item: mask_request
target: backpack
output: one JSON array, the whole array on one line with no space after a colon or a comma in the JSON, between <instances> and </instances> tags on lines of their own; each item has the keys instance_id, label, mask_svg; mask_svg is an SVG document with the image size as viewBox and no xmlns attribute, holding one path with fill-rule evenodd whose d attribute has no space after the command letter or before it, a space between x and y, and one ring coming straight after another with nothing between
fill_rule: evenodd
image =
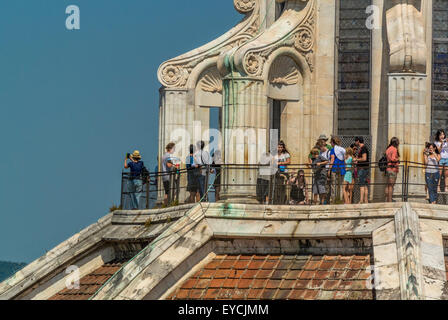
<instances>
[{"instance_id":1,"label":"backpack","mask_svg":"<svg viewBox=\"0 0 448 320\"><path fill-rule=\"evenodd\" d=\"M387 158L385 154L384 154L380 160L379 161L378 165L381 172L385 172L388 166Z\"/></svg>"}]
</instances>

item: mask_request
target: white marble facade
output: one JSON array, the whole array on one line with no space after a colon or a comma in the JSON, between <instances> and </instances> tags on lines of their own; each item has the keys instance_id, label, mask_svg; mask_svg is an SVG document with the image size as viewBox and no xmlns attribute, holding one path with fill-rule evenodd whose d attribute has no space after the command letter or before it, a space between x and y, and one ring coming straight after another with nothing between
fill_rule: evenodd
<instances>
[{"instance_id":1,"label":"white marble facade","mask_svg":"<svg viewBox=\"0 0 448 320\"><path fill-rule=\"evenodd\" d=\"M162 86L160 92L159 155L163 154L165 145L172 141L178 143L178 153L208 134L210 108L221 108L221 129L224 137L219 146L223 151L224 162L230 164L256 164L259 158L250 156L240 157L235 155L254 153L258 156L269 147L273 101L279 101L282 110L280 136L286 143L292 155L292 163L306 163L309 152L320 134L338 134L337 110L338 62L337 49L338 33L338 10L341 0L234 0L234 6L244 17L242 21L218 39L178 57L167 61L160 66L158 76ZM370 134L372 141L372 161L377 161L384 151L390 138L397 135L402 142L401 152L406 160L422 162L421 153L425 142L429 139L431 127L431 96L432 0L371 0L374 7L371 33L370 112ZM242 130L246 134L235 144L229 145L232 139L225 133L227 129ZM250 178L246 176L229 178L242 183ZM366 29L368 17L366 13Z\"/></svg>"}]
</instances>

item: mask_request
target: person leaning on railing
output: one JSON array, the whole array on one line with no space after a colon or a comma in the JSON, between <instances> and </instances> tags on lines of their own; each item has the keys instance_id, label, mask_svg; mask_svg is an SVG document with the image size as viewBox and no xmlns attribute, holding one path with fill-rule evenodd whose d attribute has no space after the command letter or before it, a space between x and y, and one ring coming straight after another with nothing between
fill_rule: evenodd
<instances>
[{"instance_id":1,"label":"person leaning on railing","mask_svg":"<svg viewBox=\"0 0 448 320\"><path fill-rule=\"evenodd\" d=\"M124 169L130 169L130 172L128 182L128 190L130 194L131 200L131 205L133 210L139 209L140 201L143 193L143 189L142 172L145 164L141 161L141 157L140 152L136 150L131 154L127 154L124 164Z\"/></svg>"},{"instance_id":2,"label":"person leaning on railing","mask_svg":"<svg viewBox=\"0 0 448 320\"><path fill-rule=\"evenodd\" d=\"M431 143L428 148L424 153L424 161L426 166L425 175L426 182L429 194L429 202L436 205L438 196L437 187L440 179L439 164L440 158L441 158L436 145Z\"/></svg>"}]
</instances>

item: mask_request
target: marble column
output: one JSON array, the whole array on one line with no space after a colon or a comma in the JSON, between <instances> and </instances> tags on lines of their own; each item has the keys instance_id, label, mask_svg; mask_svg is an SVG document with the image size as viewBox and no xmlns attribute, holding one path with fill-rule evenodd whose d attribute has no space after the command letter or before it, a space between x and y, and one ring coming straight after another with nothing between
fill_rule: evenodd
<instances>
[{"instance_id":1,"label":"marble column","mask_svg":"<svg viewBox=\"0 0 448 320\"><path fill-rule=\"evenodd\" d=\"M201 134L194 131L198 131L195 125L198 116L194 104L188 103L189 91L186 89L161 88L160 93L159 126L159 159L158 163L160 172L163 168L161 163L162 157L165 152L165 148L168 143L172 142L176 143L176 151L174 155L184 164L189 145L194 142L193 138ZM158 203L163 202L164 193L161 179L159 179L159 184ZM181 188L179 198L180 202L184 201L186 197L186 192L185 188ZM181 186L186 186L186 177L181 177ZM202 126L208 126L208 123L202 123Z\"/></svg>"},{"instance_id":2,"label":"marble column","mask_svg":"<svg viewBox=\"0 0 448 320\"><path fill-rule=\"evenodd\" d=\"M242 77L234 77L230 76L224 79L223 124L224 161L226 165L234 165L223 168L221 199L223 201L235 203L256 203L256 185L258 172L258 168L252 165L257 165L261 154L269 149L267 145L268 141L268 118L269 116L267 98L264 92L264 81L257 79ZM246 168L251 165L251 169ZM244 165L245 169L240 168Z\"/></svg>"},{"instance_id":3,"label":"marble column","mask_svg":"<svg viewBox=\"0 0 448 320\"><path fill-rule=\"evenodd\" d=\"M389 89L388 140L395 136L399 138L401 142L400 151L402 160L414 162L423 162L422 152L430 134L430 119L431 105L427 97L428 89L427 65L428 50L426 42L425 15L425 1L417 0L388 0L386 8L387 33L389 46L389 68L388 83ZM408 180L410 195L414 194L425 195L424 186L416 186L425 183L423 169L410 167Z\"/></svg>"},{"instance_id":4,"label":"marble column","mask_svg":"<svg viewBox=\"0 0 448 320\"><path fill-rule=\"evenodd\" d=\"M399 138L401 143L400 148L401 160L422 163L422 154L425 144L430 134L430 129L429 120L427 117L427 106L426 101L428 77L424 74L392 73L389 76L389 92L388 135L390 140L394 136ZM424 187L415 185L425 183L423 170L411 165L408 178L410 183L409 190L409 194L425 194ZM401 172L397 182L400 183L402 172Z\"/></svg>"}]
</instances>

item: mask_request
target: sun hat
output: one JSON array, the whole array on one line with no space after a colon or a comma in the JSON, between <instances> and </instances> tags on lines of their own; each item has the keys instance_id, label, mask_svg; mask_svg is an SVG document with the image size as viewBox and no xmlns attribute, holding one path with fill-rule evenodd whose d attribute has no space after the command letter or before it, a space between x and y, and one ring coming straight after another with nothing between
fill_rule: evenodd
<instances>
[{"instance_id":1,"label":"sun hat","mask_svg":"<svg viewBox=\"0 0 448 320\"><path fill-rule=\"evenodd\" d=\"M138 159L141 159L141 156L139 151L137 150L135 150L131 156L132 156L132 158L140 160Z\"/></svg>"},{"instance_id":2,"label":"sun hat","mask_svg":"<svg viewBox=\"0 0 448 320\"><path fill-rule=\"evenodd\" d=\"M324 134L322 134L320 135L318 140L325 140L326 141L330 139Z\"/></svg>"}]
</instances>

